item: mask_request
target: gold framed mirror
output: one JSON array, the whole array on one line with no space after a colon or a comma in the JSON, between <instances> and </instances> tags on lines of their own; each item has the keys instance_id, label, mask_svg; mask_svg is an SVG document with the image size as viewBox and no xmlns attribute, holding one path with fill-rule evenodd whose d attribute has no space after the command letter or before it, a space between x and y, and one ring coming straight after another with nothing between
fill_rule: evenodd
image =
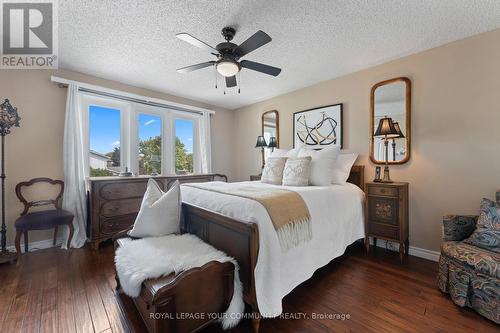
<instances>
[{"instance_id":1,"label":"gold framed mirror","mask_svg":"<svg viewBox=\"0 0 500 333\"><path fill-rule=\"evenodd\" d=\"M374 85L371 90L370 101L370 158L373 163L378 164L385 164L387 156L388 164L405 164L410 158L411 134L411 81L406 77L400 77L380 82ZM399 134L389 136L389 143L385 144L385 138L374 136L380 124L380 121L385 118L390 118L396 130Z\"/></svg>"},{"instance_id":2,"label":"gold framed mirror","mask_svg":"<svg viewBox=\"0 0 500 333\"><path fill-rule=\"evenodd\" d=\"M273 110L271 111L267 111L262 114L262 134L267 144L267 148L263 150L263 161L265 161L270 154L274 148L279 148L279 115L277 110Z\"/></svg>"}]
</instances>

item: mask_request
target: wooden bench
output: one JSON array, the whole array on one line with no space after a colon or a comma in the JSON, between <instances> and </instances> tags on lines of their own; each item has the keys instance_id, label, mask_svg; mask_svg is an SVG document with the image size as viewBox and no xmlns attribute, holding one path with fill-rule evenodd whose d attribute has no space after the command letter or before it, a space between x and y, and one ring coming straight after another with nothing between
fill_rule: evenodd
<instances>
[{"instance_id":1,"label":"wooden bench","mask_svg":"<svg viewBox=\"0 0 500 333\"><path fill-rule=\"evenodd\" d=\"M163 333L174 332L178 333L198 331L218 319L220 314L224 312L228 307L232 298L234 286L234 265L229 262L223 263L212 261L201 267L190 269L176 275L172 274L156 279L150 279L143 282L141 293L138 297L132 299L147 328L150 333L162 332ZM117 238L115 242L115 249L132 239L130 238ZM119 281L118 275L116 275L117 285L117 291L123 293Z\"/></svg>"}]
</instances>

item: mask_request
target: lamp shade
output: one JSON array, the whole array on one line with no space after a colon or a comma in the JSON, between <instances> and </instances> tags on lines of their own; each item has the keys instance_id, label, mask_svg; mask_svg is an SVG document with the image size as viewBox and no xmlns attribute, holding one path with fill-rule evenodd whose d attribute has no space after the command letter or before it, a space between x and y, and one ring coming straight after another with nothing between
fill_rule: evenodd
<instances>
[{"instance_id":1,"label":"lamp shade","mask_svg":"<svg viewBox=\"0 0 500 333\"><path fill-rule=\"evenodd\" d=\"M277 146L277 144L276 137L270 137L268 147L271 148L276 148Z\"/></svg>"},{"instance_id":2,"label":"lamp shade","mask_svg":"<svg viewBox=\"0 0 500 333\"><path fill-rule=\"evenodd\" d=\"M404 134L403 134L399 125L398 122L393 122L393 125L396 130L398 133L398 138L405 138Z\"/></svg>"},{"instance_id":3,"label":"lamp shade","mask_svg":"<svg viewBox=\"0 0 500 333\"><path fill-rule=\"evenodd\" d=\"M374 136L378 137L382 137L393 138L399 137L399 135L396 129L393 124L392 118L388 117L383 117L385 118L380 119L378 127L376 131L375 132Z\"/></svg>"},{"instance_id":4,"label":"lamp shade","mask_svg":"<svg viewBox=\"0 0 500 333\"><path fill-rule=\"evenodd\" d=\"M264 137L262 136L258 136L257 141L255 146L256 148L261 147L267 147L267 144Z\"/></svg>"}]
</instances>

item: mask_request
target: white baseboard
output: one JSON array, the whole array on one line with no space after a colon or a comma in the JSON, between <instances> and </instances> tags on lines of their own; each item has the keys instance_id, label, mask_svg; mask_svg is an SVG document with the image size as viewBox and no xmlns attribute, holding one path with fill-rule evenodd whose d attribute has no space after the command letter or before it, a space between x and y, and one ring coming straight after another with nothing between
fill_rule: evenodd
<instances>
[{"instance_id":1,"label":"white baseboard","mask_svg":"<svg viewBox=\"0 0 500 333\"><path fill-rule=\"evenodd\" d=\"M63 239L62 237L58 237L56 240L56 244L54 247L53 243L53 239L48 239L39 241L31 242L28 243L28 248L29 252L37 250L45 249L55 247L60 247L62 243ZM16 251L14 245L10 245L12 246L7 246L7 250L14 252ZM24 243L22 239L21 240L21 252L24 253Z\"/></svg>"},{"instance_id":2,"label":"white baseboard","mask_svg":"<svg viewBox=\"0 0 500 333\"><path fill-rule=\"evenodd\" d=\"M409 246L409 255L418 257L436 262L439 260L440 252L430 250L412 246ZM394 251L399 251L399 244L394 242L388 241L387 249ZM377 239L377 247L384 248L385 250L386 246L385 245L386 241L381 239ZM371 238L371 244L373 244L373 240Z\"/></svg>"}]
</instances>

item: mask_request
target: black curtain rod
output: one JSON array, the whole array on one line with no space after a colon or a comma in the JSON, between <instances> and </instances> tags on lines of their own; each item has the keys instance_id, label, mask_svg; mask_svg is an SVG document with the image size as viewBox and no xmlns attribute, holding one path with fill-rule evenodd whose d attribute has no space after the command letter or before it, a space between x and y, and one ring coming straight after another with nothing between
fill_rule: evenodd
<instances>
[{"instance_id":1,"label":"black curtain rod","mask_svg":"<svg viewBox=\"0 0 500 333\"><path fill-rule=\"evenodd\" d=\"M108 97L116 99L145 105L162 108L172 110L184 112L193 113L198 115L202 115L202 112L165 104L153 102L136 98L123 96L121 95L110 93L100 91L87 88L79 87L78 91L105 97ZM67 84L59 84L59 87L67 87Z\"/></svg>"}]
</instances>

